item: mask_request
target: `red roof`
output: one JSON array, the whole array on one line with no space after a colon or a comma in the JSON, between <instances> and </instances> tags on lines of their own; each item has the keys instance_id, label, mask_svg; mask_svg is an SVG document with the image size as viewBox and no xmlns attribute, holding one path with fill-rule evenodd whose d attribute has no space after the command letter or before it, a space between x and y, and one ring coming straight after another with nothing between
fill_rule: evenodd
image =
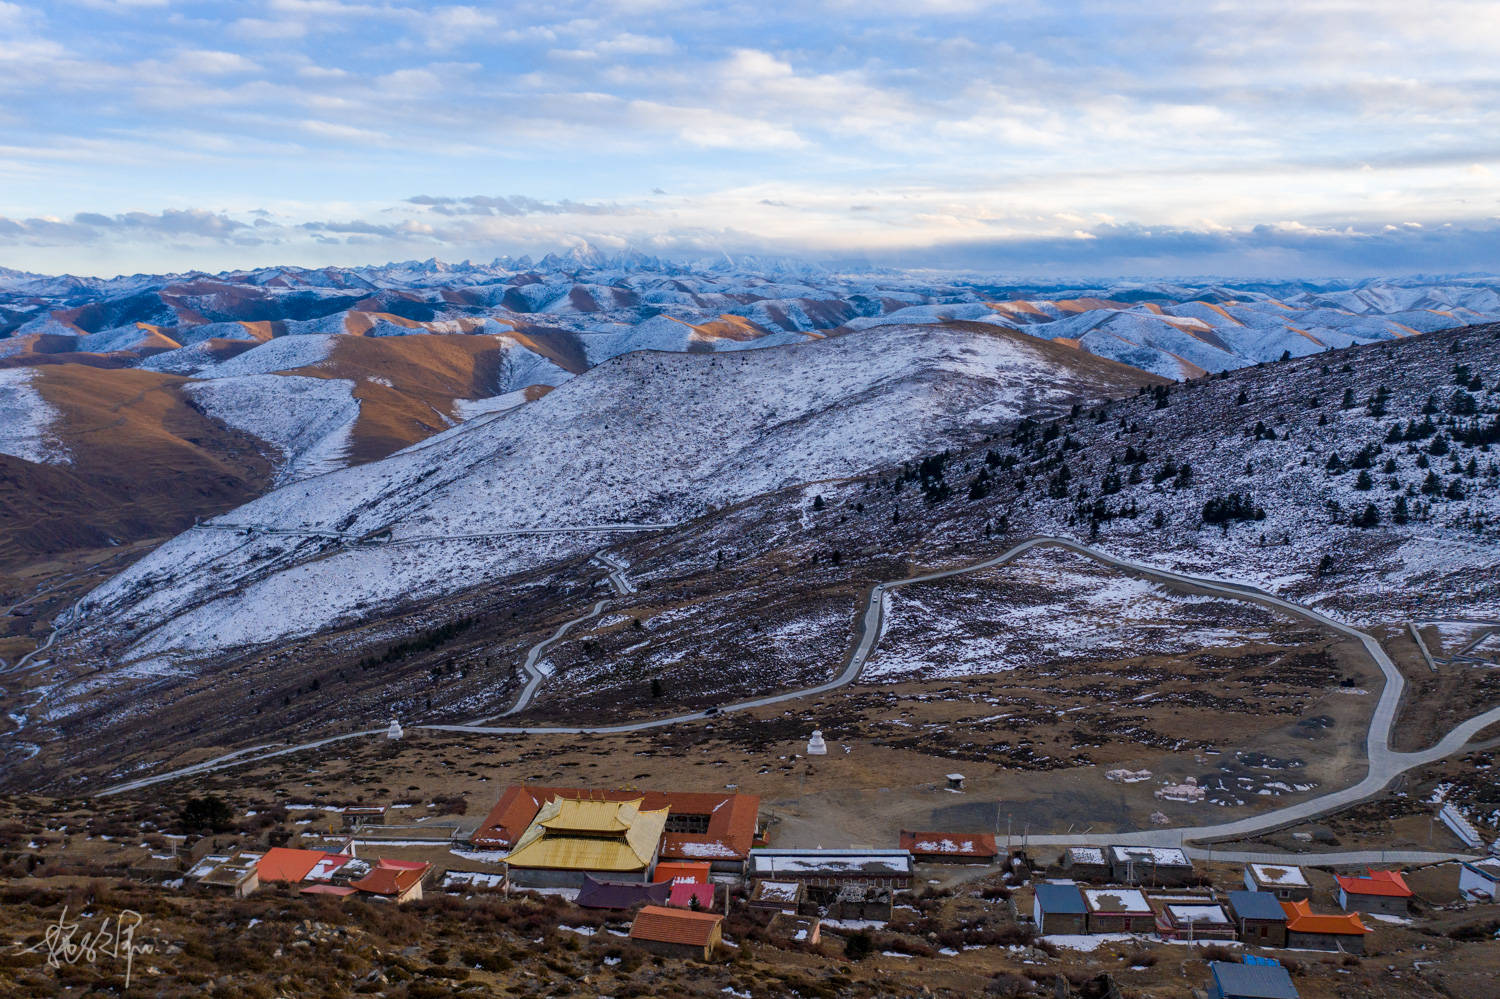
<instances>
[{"instance_id":1,"label":"red roof","mask_svg":"<svg viewBox=\"0 0 1500 999\"><path fill-rule=\"evenodd\" d=\"M695 946L707 946L714 938L714 930L722 922L722 915L648 905L641 909L631 926L629 938Z\"/></svg>"},{"instance_id":2,"label":"red roof","mask_svg":"<svg viewBox=\"0 0 1500 999\"><path fill-rule=\"evenodd\" d=\"M932 855L950 857L996 857L999 852L994 834L965 834L900 831L899 847L916 855Z\"/></svg>"},{"instance_id":3,"label":"red roof","mask_svg":"<svg viewBox=\"0 0 1500 999\"><path fill-rule=\"evenodd\" d=\"M1403 898L1410 897L1414 894L1407 885L1401 872L1397 871L1378 871L1370 869L1367 877L1335 875L1337 883L1346 893L1356 895L1394 897Z\"/></svg>"},{"instance_id":4,"label":"red roof","mask_svg":"<svg viewBox=\"0 0 1500 999\"><path fill-rule=\"evenodd\" d=\"M711 911L715 904L715 886L711 884L678 882L672 885L667 905L678 908L693 909L693 901L696 897L699 911Z\"/></svg>"},{"instance_id":5,"label":"red roof","mask_svg":"<svg viewBox=\"0 0 1500 999\"><path fill-rule=\"evenodd\" d=\"M693 863L678 861L659 861L655 868L652 880L656 882L670 881L674 882L685 881L706 884L710 881L711 864L705 863Z\"/></svg>"},{"instance_id":6,"label":"red roof","mask_svg":"<svg viewBox=\"0 0 1500 999\"><path fill-rule=\"evenodd\" d=\"M428 865L422 864L417 867L405 866L393 866L382 859L369 874L359 880L351 882L351 886L361 891L379 895L399 896L421 881L425 875Z\"/></svg>"},{"instance_id":7,"label":"red roof","mask_svg":"<svg viewBox=\"0 0 1500 999\"><path fill-rule=\"evenodd\" d=\"M302 888L299 894L308 895L323 895L345 897L356 894L357 890L352 887L323 884L314 884Z\"/></svg>"},{"instance_id":8,"label":"red roof","mask_svg":"<svg viewBox=\"0 0 1500 999\"><path fill-rule=\"evenodd\" d=\"M716 793L602 790L518 785L508 788L471 838L476 846L511 849L544 803L554 797L616 801L642 800L642 810L669 809L669 815L707 815L708 821L705 833L666 832L659 852L663 858L689 860L744 860L753 846L760 800L757 796L731 793Z\"/></svg>"},{"instance_id":9,"label":"red roof","mask_svg":"<svg viewBox=\"0 0 1500 999\"><path fill-rule=\"evenodd\" d=\"M1306 901L1283 902L1281 905L1287 916L1287 928L1289 932L1341 935L1361 935L1371 932L1362 922L1356 913L1324 915L1312 913L1310 903Z\"/></svg>"},{"instance_id":10,"label":"red roof","mask_svg":"<svg viewBox=\"0 0 1500 999\"><path fill-rule=\"evenodd\" d=\"M298 882L304 880L313 869L328 856L322 851L295 849L283 847L273 847L264 854L256 865L257 874L262 882Z\"/></svg>"}]
</instances>

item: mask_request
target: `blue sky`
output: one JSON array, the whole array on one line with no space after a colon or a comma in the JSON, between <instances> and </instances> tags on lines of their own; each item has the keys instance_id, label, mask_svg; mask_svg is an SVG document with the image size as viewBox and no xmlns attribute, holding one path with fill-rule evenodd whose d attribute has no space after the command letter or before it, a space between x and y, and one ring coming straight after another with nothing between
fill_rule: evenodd
<instances>
[{"instance_id":1,"label":"blue sky","mask_svg":"<svg viewBox=\"0 0 1500 999\"><path fill-rule=\"evenodd\" d=\"M917 266L979 267L1008 273L1305 275L1500 270L1500 4L1467 0L1247 2L972 3L871 0L688 4L651 0L458 5L346 0L55 0L45 4L0 0L0 266L81 273L363 263L415 257L472 258L554 249L579 240L677 255L756 250Z\"/></svg>"}]
</instances>

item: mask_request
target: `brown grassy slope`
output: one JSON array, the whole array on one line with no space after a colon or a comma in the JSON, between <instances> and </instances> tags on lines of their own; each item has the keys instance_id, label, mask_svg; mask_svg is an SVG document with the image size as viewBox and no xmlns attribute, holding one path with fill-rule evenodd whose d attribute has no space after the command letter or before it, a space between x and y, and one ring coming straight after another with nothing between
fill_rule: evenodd
<instances>
[{"instance_id":1,"label":"brown grassy slope","mask_svg":"<svg viewBox=\"0 0 1500 999\"><path fill-rule=\"evenodd\" d=\"M43 466L0 455L0 571L48 554L176 533L192 524L194 517L217 514L264 492L272 470L255 438L227 428L194 410L180 392L181 377L136 370L105 370L77 363L40 367L32 385L62 415L56 430L72 454L71 464Z\"/></svg>"},{"instance_id":2,"label":"brown grassy slope","mask_svg":"<svg viewBox=\"0 0 1500 999\"><path fill-rule=\"evenodd\" d=\"M295 373L330 378L346 378L356 382L355 395L362 407L351 438L351 460L355 463L379 459L448 428L444 418L452 416L453 400L493 395L502 358L502 345L492 336L414 334L400 337L338 336L328 360Z\"/></svg>"}]
</instances>

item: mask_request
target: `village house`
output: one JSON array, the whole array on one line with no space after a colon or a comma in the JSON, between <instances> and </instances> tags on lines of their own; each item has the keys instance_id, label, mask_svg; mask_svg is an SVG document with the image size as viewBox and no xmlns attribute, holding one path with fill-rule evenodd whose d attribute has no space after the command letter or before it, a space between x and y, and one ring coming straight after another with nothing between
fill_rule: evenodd
<instances>
[{"instance_id":1,"label":"village house","mask_svg":"<svg viewBox=\"0 0 1500 999\"><path fill-rule=\"evenodd\" d=\"M1218 961L1209 963L1210 980L1207 992L1209 999L1299 999L1299 994L1287 969L1277 962L1247 959L1245 964Z\"/></svg>"},{"instance_id":2,"label":"village house","mask_svg":"<svg viewBox=\"0 0 1500 999\"><path fill-rule=\"evenodd\" d=\"M196 880L198 884L208 889L229 894L235 897L246 897L260 888L257 866L260 859L260 854L240 852L228 857L214 856L207 857L187 873L187 877L192 879L194 872L199 872Z\"/></svg>"},{"instance_id":3,"label":"village house","mask_svg":"<svg viewBox=\"0 0 1500 999\"><path fill-rule=\"evenodd\" d=\"M785 850L757 848L751 852L749 875L752 880L798 881L809 887L834 888L856 883L873 887L905 890L911 887L913 872L913 858L907 850Z\"/></svg>"},{"instance_id":4,"label":"village house","mask_svg":"<svg viewBox=\"0 0 1500 999\"><path fill-rule=\"evenodd\" d=\"M1061 884L1039 883L1034 888L1033 920L1039 933L1046 935L1078 935L1087 933L1087 909L1082 892L1076 884Z\"/></svg>"},{"instance_id":5,"label":"village house","mask_svg":"<svg viewBox=\"0 0 1500 999\"><path fill-rule=\"evenodd\" d=\"M1500 858L1486 858L1478 861L1462 863L1460 872L1459 891L1467 898L1485 901L1493 901L1500 898Z\"/></svg>"},{"instance_id":6,"label":"village house","mask_svg":"<svg viewBox=\"0 0 1500 999\"><path fill-rule=\"evenodd\" d=\"M297 883L305 881L331 881L335 872L349 861L350 857L340 854L331 854L316 850L307 850L282 847L273 847L264 854L256 865L260 883Z\"/></svg>"},{"instance_id":7,"label":"village house","mask_svg":"<svg viewBox=\"0 0 1500 999\"><path fill-rule=\"evenodd\" d=\"M663 860L656 865L651 880L655 882L684 883L693 883L708 884L711 879L711 864L698 862L668 861Z\"/></svg>"},{"instance_id":8,"label":"village house","mask_svg":"<svg viewBox=\"0 0 1500 999\"><path fill-rule=\"evenodd\" d=\"M629 800L584 800L552 796L541 807L505 858L511 882L524 887L580 887L587 875L603 879L649 881L657 859L667 815L667 809L646 810L640 797Z\"/></svg>"},{"instance_id":9,"label":"village house","mask_svg":"<svg viewBox=\"0 0 1500 999\"><path fill-rule=\"evenodd\" d=\"M1234 919L1240 940L1248 945L1278 948L1286 946L1287 932L1287 914L1276 897L1269 892L1236 890L1228 893L1229 912Z\"/></svg>"},{"instance_id":10,"label":"village house","mask_svg":"<svg viewBox=\"0 0 1500 999\"><path fill-rule=\"evenodd\" d=\"M722 915L650 905L640 909L631 926L628 936L632 942L653 953L669 957L709 960L722 942Z\"/></svg>"},{"instance_id":11,"label":"village house","mask_svg":"<svg viewBox=\"0 0 1500 999\"><path fill-rule=\"evenodd\" d=\"M686 882L675 882L671 884L667 905L676 908L686 908L705 912L714 911L716 907L716 886L708 883Z\"/></svg>"},{"instance_id":12,"label":"village house","mask_svg":"<svg viewBox=\"0 0 1500 999\"><path fill-rule=\"evenodd\" d=\"M343 829L352 830L361 826L378 825L384 825L387 820L387 808L383 806L347 806L341 812L341 824Z\"/></svg>"},{"instance_id":13,"label":"village house","mask_svg":"<svg viewBox=\"0 0 1500 999\"><path fill-rule=\"evenodd\" d=\"M1152 933L1156 926L1156 916L1143 893L1136 889L1110 887L1106 888L1083 888L1082 892L1087 910L1087 929L1090 934L1111 933Z\"/></svg>"},{"instance_id":14,"label":"village house","mask_svg":"<svg viewBox=\"0 0 1500 999\"><path fill-rule=\"evenodd\" d=\"M315 898L322 897L328 897L344 899L357 895L359 890L346 885L338 885L323 883L307 884L299 889L299 894Z\"/></svg>"},{"instance_id":15,"label":"village house","mask_svg":"<svg viewBox=\"0 0 1500 999\"><path fill-rule=\"evenodd\" d=\"M805 895L804 885L800 882L763 880L755 883L746 904L753 908L777 910L788 913L797 913Z\"/></svg>"},{"instance_id":16,"label":"village house","mask_svg":"<svg viewBox=\"0 0 1500 999\"><path fill-rule=\"evenodd\" d=\"M1371 931L1363 924L1358 913L1330 915L1312 913L1309 901L1293 901L1280 903L1287 916L1287 947L1297 949L1340 951L1357 954L1364 953L1364 939Z\"/></svg>"},{"instance_id":17,"label":"village house","mask_svg":"<svg viewBox=\"0 0 1500 999\"><path fill-rule=\"evenodd\" d=\"M759 797L732 793L592 790L573 788L518 785L509 787L470 838L472 845L482 850L513 850L546 803L554 799L589 800L611 802L636 802L641 812L667 812L657 853L661 859L709 863L715 872L742 876L750 850L756 845L759 828Z\"/></svg>"},{"instance_id":18,"label":"village house","mask_svg":"<svg viewBox=\"0 0 1500 999\"><path fill-rule=\"evenodd\" d=\"M1400 871L1378 871L1371 869L1366 877L1335 875L1338 891L1339 905L1347 912L1358 912L1370 914L1403 917L1408 914L1408 901L1413 895Z\"/></svg>"},{"instance_id":19,"label":"village house","mask_svg":"<svg viewBox=\"0 0 1500 999\"><path fill-rule=\"evenodd\" d=\"M1267 892L1282 900L1309 900L1312 895L1312 888L1301 867L1289 865L1249 864L1244 870L1245 889L1255 892Z\"/></svg>"},{"instance_id":20,"label":"village house","mask_svg":"<svg viewBox=\"0 0 1500 999\"><path fill-rule=\"evenodd\" d=\"M779 940L815 946L820 942L821 919L814 916L802 916L782 913L773 917L767 928L770 935Z\"/></svg>"},{"instance_id":21,"label":"village house","mask_svg":"<svg viewBox=\"0 0 1500 999\"><path fill-rule=\"evenodd\" d=\"M386 860L381 859L367 875L349 886L363 893L400 904L423 899L423 883L431 869L431 865L424 863Z\"/></svg>"},{"instance_id":22,"label":"village house","mask_svg":"<svg viewBox=\"0 0 1500 999\"><path fill-rule=\"evenodd\" d=\"M1094 883L1104 883L1111 879L1110 865L1104 848L1088 846L1069 847L1061 857L1061 867L1070 877Z\"/></svg>"},{"instance_id":23,"label":"village house","mask_svg":"<svg viewBox=\"0 0 1500 999\"><path fill-rule=\"evenodd\" d=\"M993 864L999 853L994 834L967 834L912 832L901 831L899 835L899 847L911 853L917 862L932 863Z\"/></svg>"},{"instance_id":24,"label":"village house","mask_svg":"<svg viewBox=\"0 0 1500 999\"><path fill-rule=\"evenodd\" d=\"M586 875L574 903L583 908L615 910L627 910L643 904L665 905L670 897L673 885L666 881L653 883L597 880Z\"/></svg>"},{"instance_id":25,"label":"village house","mask_svg":"<svg viewBox=\"0 0 1500 999\"><path fill-rule=\"evenodd\" d=\"M1156 930L1158 935L1167 940L1235 940L1237 936L1234 922L1219 904L1211 899L1199 897L1154 897L1149 900L1157 911Z\"/></svg>"},{"instance_id":26,"label":"village house","mask_svg":"<svg viewBox=\"0 0 1500 999\"><path fill-rule=\"evenodd\" d=\"M1158 886L1178 886L1190 884L1194 877L1194 869L1191 861L1183 850L1171 847L1125 846L1110 846L1108 855L1112 880L1126 884L1146 884Z\"/></svg>"}]
</instances>

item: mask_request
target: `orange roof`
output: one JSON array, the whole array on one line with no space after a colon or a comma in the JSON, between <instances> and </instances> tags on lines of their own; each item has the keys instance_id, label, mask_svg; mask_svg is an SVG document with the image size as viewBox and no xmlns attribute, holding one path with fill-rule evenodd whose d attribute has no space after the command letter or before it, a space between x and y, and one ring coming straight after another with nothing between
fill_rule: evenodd
<instances>
[{"instance_id":1,"label":"orange roof","mask_svg":"<svg viewBox=\"0 0 1500 999\"><path fill-rule=\"evenodd\" d=\"M379 895L400 895L422 880L428 865L423 864L420 868L388 866L385 861L379 861L374 869L362 879L351 882L351 886L361 891Z\"/></svg>"},{"instance_id":2,"label":"orange roof","mask_svg":"<svg viewBox=\"0 0 1500 999\"><path fill-rule=\"evenodd\" d=\"M688 910L649 905L641 909L631 926L630 938L695 946L707 946L713 939L714 930L722 922L722 916Z\"/></svg>"},{"instance_id":3,"label":"orange roof","mask_svg":"<svg viewBox=\"0 0 1500 999\"><path fill-rule=\"evenodd\" d=\"M325 884L314 884L302 888L299 894L308 895L324 895L340 897L345 897L356 894L356 889L350 887Z\"/></svg>"},{"instance_id":4,"label":"orange roof","mask_svg":"<svg viewBox=\"0 0 1500 999\"><path fill-rule=\"evenodd\" d=\"M694 863L678 861L661 861L656 866L653 876L653 883L668 881L686 881L705 884L710 882L711 865L707 863Z\"/></svg>"},{"instance_id":5,"label":"orange roof","mask_svg":"<svg viewBox=\"0 0 1500 999\"><path fill-rule=\"evenodd\" d=\"M902 830L899 835L899 847L917 855L933 855L957 857L995 857L999 853L994 834L963 834L924 832L913 832Z\"/></svg>"},{"instance_id":6,"label":"orange roof","mask_svg":"<svg viewBox=\"0 0 1500 999\"><path fill-rule=\"evenodd\" d=\"M1401 872L1397 871L1377 871L1369 868L1367 877L1335 875L1336 881L1346 893L1356 895L1395 897L1403 898L1410 897L1414 894L1407 885Z\"/></svg>"},{"instance_id":7,"label":"orange roof","mask_svg":"<svg viewBox=\"0 0 1500 999\"><path fill-rule=\"evenodd\" d=\"M298 882L304 880L307 876L327 855L322 851L296 849L283 847L273 847L267 851L257 864L257 874L262 882Z\"/></svg>"},{"instance_id":8,"label":"orange roof","mask_svg":"<svg viewBox=\"0 0 1500 999\"><path fill-rule=\"evenodd\" d=\"M1289 932L1342 935L1359 935L1371 932L1362 922L1357 913L1330 915L1312 913L1310 903L1300 900L1291 902L1282 901L1281 905L1287 916L1287 928Z\"/></svg>"},{"instance_id":9,"label":"orange roof","mask_svg":"<svg viewBox=\"0 0 1500 999\"><path fill-rule=\"evenodd\" d=\"M666 832L659 854L665 858L689 860L745 859L754 843L760 799L752 794L607 790L517 785L509 787L471 838L476 846L512 848L531 823L544 803L553 797L609 801L641 800L641 809L649 812L667 808L670 815L707 815L708 823L705 833Z\"/></svg>"}]
</instances>

